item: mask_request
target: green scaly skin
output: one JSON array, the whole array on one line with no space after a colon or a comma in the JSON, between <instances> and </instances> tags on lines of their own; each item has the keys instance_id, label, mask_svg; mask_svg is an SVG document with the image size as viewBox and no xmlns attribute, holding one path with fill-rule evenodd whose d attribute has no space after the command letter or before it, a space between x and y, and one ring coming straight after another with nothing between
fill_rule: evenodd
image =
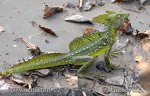
<instances>
[{"instance_id":1,"label":"green scaly skin","mask_svg":"<svg viewBox=\"0 0 150 96\"><path fill-rule=\"evenodd\" d=\"M111 71L111 66L109 60L109 54L114 43L117 35L117 31L120 26L125 19L127 19L128 15L129 14L114 13L116 12L109 11L107 14L101 15L93 19L93 22L98 23L102 23L109 27L107 31L102 33L100 32L96 33L92 33L91 35L96 34L97 37L95 38L94 39L89 36L92 39L84 43L79 46L76 46L76 44L71 45L71 46L75 45L75 48L71 49L71 51L67 53L57 53L45 54L34 58L24 62L11 67L2 71L0 71L0 74L1 76L8 75L16 73L24 72L29 70L40 69L44 68L53 67L57 66L70 64L79 65L83 65L79 70L78 72L80 77L84 76L79 74L81 73L87 69L91 65L94 60L95 57L105 53L105 61L107 66ZM81 38L84 42L84 37L83 35L83 40L81 36Z\"/></svg>"}]
</instances>

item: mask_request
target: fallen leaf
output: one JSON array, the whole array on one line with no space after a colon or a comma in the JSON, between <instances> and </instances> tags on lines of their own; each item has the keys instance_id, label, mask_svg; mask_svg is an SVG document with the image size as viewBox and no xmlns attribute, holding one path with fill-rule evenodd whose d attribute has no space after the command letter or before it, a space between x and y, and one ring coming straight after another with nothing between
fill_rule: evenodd
<instances>
[{"instance_id":1,"label":"fallen leaf","mask_svg":"<svg viewBox=\"0 0 150 96\"><path fill-rule=\"evenodd\" d=\"M42 18L46 18L61 12L63 12L64 9L61 7L50 7L47 5L46 4L44 11L44 17Z\"/></svg>"},{"instance_id":2,"label":"fallen leaf","mask_svg":"<svg viewBox=\"0 0 150 96\"><path fill-rule=\"evenodd\" d=\"M139 63L140 62L144 59L143 58L141 55L137 55L136 57L135 55L135 61Z\"/></svg>"},{"instance_id":3,"label":"fallen leaf","mask_svg":"<svg viewBox=\"0 0 150 96\"><path fill-rule=\"evenodd\" d=\"M27 47L30 51L33 57L35 57L40 55L44 52L41 52L40 48L37 46L36 46L33 44L29 42L23 38L20 38L22 41Z\"/></svg>"},{"instance_id":4,"label":"fallen leaf","mask_svg":"<svg viewBox=\"0 0 150 96\"><path fill-rule=\"evenodd\" d=\"M101 1L103 0L96 0L92 1L87 1L81 4L83 5L79 7L81 11L83 10L84 11L88 11L92 9L94 7L103 6L105 4Z\"/></svg>"},{"instance_id":5,"label":"fallen leaf","mask_svg":"<svg viewBox=\"0 0 150 96\"><path fill-rule=\"evenodd\" d=\"M11 78L9 79L19 84L24 84L24 86L27 86L28 84L28 88L31 89L34 82L34 79L31 77L20 74L14 74L12 75L8 78Z\"/></svg>"},{"instance_id":6,"label":"fallen leaf","mask_svg":"<svg viewBox=\"0 0 150 96\"><path fill-rule=\"evenodd\" d=\"M87 27L85 28L84 29L84 35L90 34L96 31L97 30L92 27Z\"/></svg>"},{"instance_id":7,"label":"fallen leaf","mask_svg":"<svg viewBox=\"0 0 150 96\"><path fill-rule=\"evenodd\" d=\"M120 31L128 35L131 35L133 33L134 29L132 27L130 21L129 23L129 19L126 19L120 27L119 30Z\"/></svg>"},{"instance_id":8,"label":"fallen leaf","mask_svg":"<svg viewBox=\"0 0 150 96\"><path fill-rule=\"evenodd\" d=\"M66 17L65 20L66 21L80 23L91 23L92 24L91 20L88 19L83 16L79 15L71 15L73 16Z\"/></svg>"},{"instance_id":9,"label":"fallen leaf","mask_svg":"<svg viewBox=\"0 0 150 96\"><path fill-rule=\"evenodd\" d=\"M5 90L17 88L23 88L21 86L16 84L7 78L3 78L3 76L0 80L0 90Z\"/></svg>"},{"instance_id":10,"label":"fallen leaf","mask_svg":"<svg viewBox=\"0 0 150 96\"><path fill-rule=\"evenodd\" d=\"M116 77L107 78L105 81L106 83L116 85L123 85L124 81L124 76L114 76Z\"/></svg>"},{"instance_id":11,"label":"fallen leaf","mask_svg":"<svg viewBox=\"0 0 150 96\"><path fill-rule=\"evenodd\" d=\"M150 38L148 39L144 39L142 42L142 47L145 52L149 52L150 50Z\"/></svg>"},{"instance_id":12,"label":"fallen leaf","mask_svg":"<svg viewBox=\"0 0 150 96\"><path fill-rule=\"evenodd\" d=\"M127 92L128 96L144 96L140 93L135 91L137 90L135 89L133 90L131 90L128 94Z\"/></svg>"},{"instance_id":13,"label":"fallen leaf","mask_svg":"<svg viewBox=\"0 0 150 96\"><path fill-rule=\"evenodd\" d=\"M146 30L145 32L139 32L137 29L136 32L134 35L136 38L143 39L147 37L148 38L150 38L150 30Z\"/></svg>"},{"instance_id":14,"label":"fallen leaf","mask_svg":"<svg viewBox=\"0 0 150 96\"><path fill-rule=\"evenodd\" d=\"M141 60L136 66L136 67L140 74L145 74L150 73L150 57L148 57L146 58Z\"/></svg>"},{"instance_id":15,"label":"fallen leaf","mask_svg":"<svg viewBox=\"0 0 150 96\"><path fill-rule=\"evenodd\" d=\"M44 27L40 25L39 24L39 28L43 30L43 31L56 37L59 37L54 33L55 32L50 29L45 27Z\"/></svg>"},{"instance_id":16,"label":"fallen leaf","mask_svg":"<svg viewBox=\"0 0 150 96\"><path fill-rule=\"evenodd\" d=\"M78 85L78 77L77 76L73 76L68 74L64 74L67 79L65 80L69 83L67 84L74 85Z\"/></svg>"},{"instance_id":17,"label":"fallen leaf","mask_svg":"<svg viewBox=\"0 0 150 96\"><path fill-rule=\"evenodd\" d=\"M142 41L139 41L141 42L137 44L132 50L132 54L134 57L136 59L134 60L138 62L142 60L139 59L142 58L144 59L148 57L146 56L150 56L150 39L148 38L143 39Z\"/></svg>"}]
</instances>

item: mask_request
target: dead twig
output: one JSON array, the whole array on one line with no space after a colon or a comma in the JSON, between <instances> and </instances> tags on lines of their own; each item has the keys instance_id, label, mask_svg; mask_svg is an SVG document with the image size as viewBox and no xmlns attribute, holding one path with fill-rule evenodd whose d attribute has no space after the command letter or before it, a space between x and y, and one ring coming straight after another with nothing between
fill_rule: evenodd
<instances>
[{"instance_id":1,"label":"dead twig","mask_svg":"<svg viewBox=\"0 0 150 96\"><path fill-rule=\"evenodd\" d=\"M142 13L140 12L132 9L124 8L126 7L122 7L123 9L134 12L138 13Z\"/></svg>"},{"instance_id":2,"label":"dead twig","mask_svg":"<svg viewBox=\"0 0 150 96\"><path fill-rule=\"evenodd\" d=\"M82 8L83 2L83 0L79 0L79 8Z\"/></svg>"},{"instance_id":3,"label":"dead twig","mask_svg":"<svg viewBox=\"0 0 150 96\"><path fill-rule=\"evenodd\" d=\"M33 57L41 55L43 52L41 52L40 48L29 42L23 38L20 38L22 41L27 47L27 49L29 49Z\"/></svg>"}]
</instances>

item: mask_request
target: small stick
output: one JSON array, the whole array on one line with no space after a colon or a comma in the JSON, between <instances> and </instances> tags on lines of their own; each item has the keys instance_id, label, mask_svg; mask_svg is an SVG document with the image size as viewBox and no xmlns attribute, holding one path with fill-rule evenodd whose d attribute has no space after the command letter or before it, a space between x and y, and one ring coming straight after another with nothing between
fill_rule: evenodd
<instances>
[{"instance_id":1,"label":"small stick","mask_svg":"<svg viewBox=\"0 0 150 96\"><path fill-rule=\"evenodd\" d=\"M79 8L81 8L83 4L83 0L79 0Z\"/></svg>"},{"instance_id":2,"label":"small stick","mask_svg":"<svg viewBox=\"0 0 150 96\"><path fill-rule=\"evenodd\" d=\"M142 13L140 12L135 10L122 7L123 9L134 12L138 13Z\"/></svg>"},{"instance_id":3,"label":"small stick","mask_svg":"<svg viewBox=\"0 0 150 96\"><path fill-rule=\"evenodd\" d=\"M20 38L27 47L27 48L32 49L36 49L36 46L33 44L29 42L26 42L28 41L23 38Z\"/></svg>"}]
</instances>

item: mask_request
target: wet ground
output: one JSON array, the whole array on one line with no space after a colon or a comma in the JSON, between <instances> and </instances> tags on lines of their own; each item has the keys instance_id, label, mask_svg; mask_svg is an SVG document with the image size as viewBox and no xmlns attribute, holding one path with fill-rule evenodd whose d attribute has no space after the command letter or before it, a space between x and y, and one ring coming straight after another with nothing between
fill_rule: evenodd
<instances>
[{"instance_id":1,"label":"wet ground","mask_svg":"<svg viewBox=\"0 0 150 96\"><path fill-rule=\"evenodd\" d=\"M80 12L78 8L68 8L65 12L58 14L46 19L43 19L43 11L46 4L50 6L61 6L67 2L71 2L74 4L78 4L78 0L35 0L20 0L13 0L15 1L9 0L0 0L0 26L2 26L5 28L6 32L0 33L0 68L3 69L15 64L20 60L24 59L28 59L31 55L24 44L20 41L19 42L18 38L23 37L37 46L44 52L59 52L64 53L69 51L69 42L75 38L83 35L83 28L90 25L84 24L79 24L67 22L64 21L64 18L71 15L75 14L79 14L84 16L90 19L101 14L105 13L106 10L120 11L128 13L130 13L130 17L129 18L131 22L133 28L139 30L140 32L144 32L146 30L150 29L150 6L145 6L145 10L138 10L139 5L137 3L123 4L113 4L109 3L109 0L108 0L104 2L108 2L102 6L96 7L89 11L85 12ZM133 46L139 41L134 41L134 39L130 36L123 36L123 40L130 39L133 44L128 47L126 53L118 58L116 63L121 63L122 68L125 64L135 64L135 63L130 53ZM43 87L44 88L66 87L77 87L75 86L70 86L64 83L65 81L64 77L62 77L61 81L61 85L56 84L51 82L52 78L40 78L39 81L39 86ZM31 22L34 21L41 25L48 27L54 30L58 37L55 37L48 34L44 33L37 27L32 26ZM108 73L108 76L112 77L114 73L115 74L121 75L123 74L122 70L118 70L113 73ZM140 12L135 12L127 10L125 9L130 9L139 11ZM46 43L45 40L49 40L49 43ZM97 91L101 91L99 89L95 87ZM113 60L116 61L116 58ZM38 34L41 33L43 34Z\"/></svg>"}]
</instances>

